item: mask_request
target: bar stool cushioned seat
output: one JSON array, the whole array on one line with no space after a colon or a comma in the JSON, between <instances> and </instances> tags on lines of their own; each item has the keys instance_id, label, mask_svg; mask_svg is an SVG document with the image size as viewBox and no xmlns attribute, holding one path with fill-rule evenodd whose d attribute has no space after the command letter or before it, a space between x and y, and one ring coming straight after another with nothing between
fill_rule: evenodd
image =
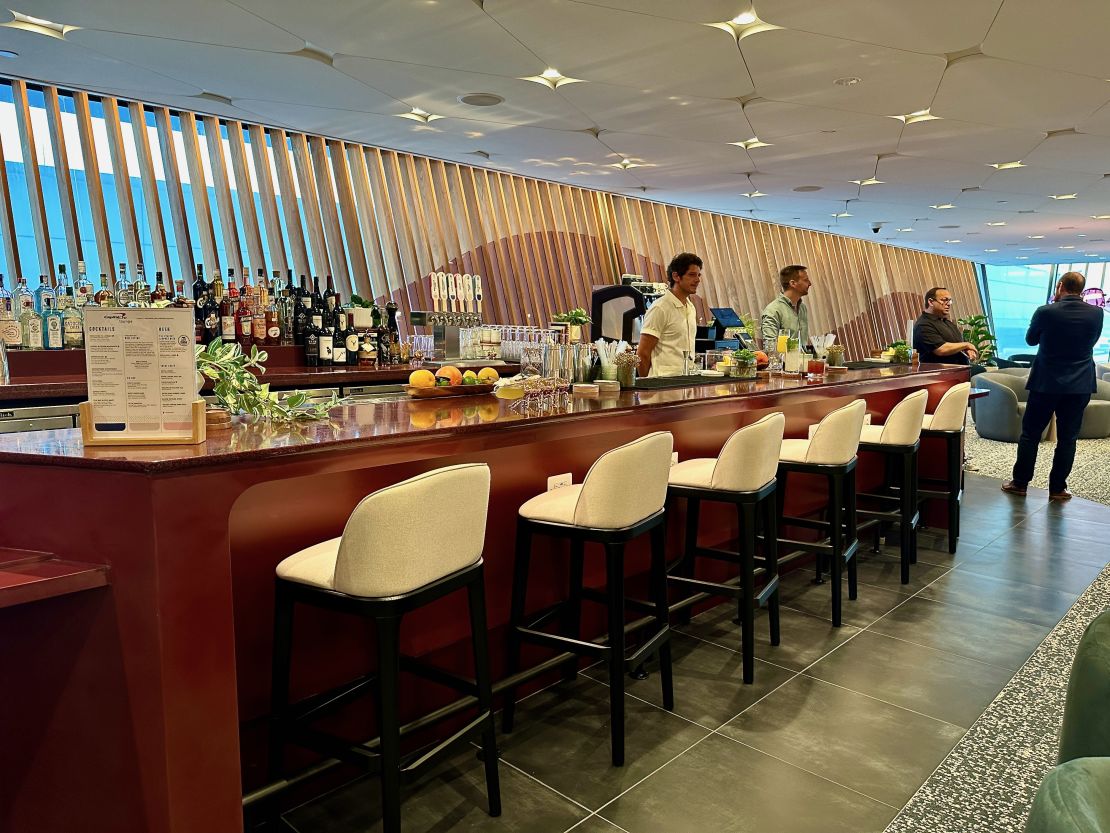
<instances>
[{"instance_id":1,"label":"bar stool cushioned seat","mask_svg":"<svg viewBox=\"0 0 1110 833\"><path fill-rule=\"evenodd\" d=\"M922 420L922 436L942 439L945 445L945 473L943 482L923 482L919 475L918 497L919 501L934 499L944 500L947 508L948 541L950 554L956 552L960 528L960 514L964 479L963 456L963 443L967 411L971 388L971 382L963 382L950 387L943 395L932 414L925 414Z\"/></svg>"},{"instance_id":2,"label":"bar stool cushioned seat","mask_svg":"<svg viewBox=\"0 0 1110 833\"><path fill-rule=\"evenodd\" d=\"M671 567L670 583L697 592L672 606L672 611L687 608L708 595L735 599L742 632L743 680L747 685L754 681L754 604L768 605L771 645L779 644L778 570L777 555L777 511L774 499L779 453L785 426L785 416L780 413L772 413L752 424L738 429L725 441L718 458L695 458L680 462L670 468L668 498L685 498L687 502L685 545L682 555ZM739 552L697 546L700 505L702 500L735 504L739 533ZM713 582L694 578L694 563L699 556L738 565L740 569L739 586L734 582ZM761 594L755 594L755 567L761 509L764 548L760 571L765 579Z\"/></svg>"},{"instance_id":3,"label":"bar stool cushioned seat","mask_svg":"<svg viewBox=\"0 0 1110 833\"><path fill-rule=\"evenodd\" d=\"M669 432L655 432L602 454L589 469L582 483L545 492L525 502L519 510L509 635L508 670L512 683L506 687L506 699L502 716L504 732L513 730L516 687L552 666L551 662L567 666L570 678L576 673L578 655L601 657L607 662L609 674L611 751L613 766L624 764L624 671L641 665L648 656L658 656L664 706L673 709L673 690L666 591L665 518L664 510L673 439ZM525 612L533 534L569 539L571 551L570 598L526 620ZM653 601L645 604L652 614L643 624L654 624L655 632L628 657L625 651L625 607L624 582L624 547L627 542L650 531L652 552L650 582ZM587 590L583 585L585 543L601 543L606 553L606 592ZM591 641L579 638L582 600L601 601L608 609L607 636ZM557 657L521 674L520 657L523 641L562 651ZM557 614L562 614L568 636L539 629Z\"/></svg>"},{"instance_id":4,"label":"bar stool cushioned seat","mask_svg":"<svg viewBox=\"0 0 1110 833\"><path fill-rule=\"evenodd\" d=\"M807 439L786 439L782 441L778 470L777 507L779 543L799 551L816 553L817 582L822 582L822 557L828 557L831 567L832 622L838 628L841 624L841 591L840 582L843 564L847 563L849 599L855 599L857 594L856 554L857 550L855 469L858 446L866 414L866 402L860 398L824 416ZM828 484L828 521L823 521L784 516L788 474L792 472L816 474L826 476ZM787 523L829 532L827 540L815 542L783 538L781 531Z\"/></svg>"},{"instance_id":5,"label":"bar stool cushioned seat","mask_svg":"<svg viewBox=\"0 0 1110 833\"><path fill-rule=\"evenodd\" d=\"M350 514L342 536L307 547L281 561L276 567L273 675L271 701L270 778L283 778L285 745L292 742L359 766L380 765L384 831L400 833L401 778L415 778L440 753L464 744L472 734L481 734L490 816L500 815L501 809L489 666L482 560L491 476L486 464L464 464L435 470L382 489L364 498ZM289 701L294 603L307 604L375 620L379 671L293 705ZM400 623L405 614L462 588L468 591L475 680L459 677L400 653ZM399 688L401 670L477 698L478 715L436 747L402 757ZM325 732L307 723L375 687L378 694L379 751ZM451 530L430 530L411 523L411 519L430 505L451 513L454 520Z\"/></svg>"}]
</instances>

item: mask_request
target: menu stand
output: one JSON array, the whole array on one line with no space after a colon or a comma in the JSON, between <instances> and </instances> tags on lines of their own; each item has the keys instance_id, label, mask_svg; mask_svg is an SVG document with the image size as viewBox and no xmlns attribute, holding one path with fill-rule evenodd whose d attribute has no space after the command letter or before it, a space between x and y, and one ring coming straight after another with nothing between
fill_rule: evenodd
<instances>
[{"instance_id":1,"label":"menu stand","mask_svg":"<svg viewBox=\"0 0 1110 833\"><path fill-rule=\"evenodd\" d=\"M206 403L201 398L192 402L191 419L191 431L189 435L163 436L145 436L125 433L120 436L107 436L101 432L96 432L93 427L92 404L87 401L79 403L79 411L83 443L86 446L127 446L150 445L196 445L206 442Z\"/></svg>"}]
</instances>

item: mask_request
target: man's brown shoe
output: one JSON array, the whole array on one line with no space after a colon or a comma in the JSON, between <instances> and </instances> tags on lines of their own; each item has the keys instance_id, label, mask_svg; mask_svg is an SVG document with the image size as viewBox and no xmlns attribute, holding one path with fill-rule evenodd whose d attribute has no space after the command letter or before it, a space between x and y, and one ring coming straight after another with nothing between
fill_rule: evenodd
<instances>
[{"instance_id":1,"label":"man's brown shoe","mask_svg":"<svg viewBox=\"0 0 1110 833\"><path fill-rule=\"evenodd\" d=\"M1013 480L1002 483L1001 490L1008 493L1024 497L1027 493L1026 487L1016 484Z\"/></svg>"},{"instance_id":2,"label":"man's brown shoe","mask_svg":"<svg viewBox=\"0 0 1110 833\"><path fill-rule=\"evenodd\" d=\"M1049 500L1053 501L1062 502L1070 500L1072 498L1072 494L1065 489L1064 491L1054 493L1050 492L1049 496Z\"/></svg>"}]
</instances>

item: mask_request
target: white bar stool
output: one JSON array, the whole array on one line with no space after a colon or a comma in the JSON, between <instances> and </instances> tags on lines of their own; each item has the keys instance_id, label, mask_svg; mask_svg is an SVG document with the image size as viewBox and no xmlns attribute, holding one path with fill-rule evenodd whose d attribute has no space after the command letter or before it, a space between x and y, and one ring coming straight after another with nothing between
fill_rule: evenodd
<instances>
[{"instance_id":1,"label":"white bar stool","mask_svg":"<svg viewBox=\"0 0 1110 833\"><path fill-rule=\"evenodd\" d=\"M370 494L353 509L341 537L325 541L291 555L277 565L271 704L270 780L282 777L285 744L292 742L361 766L380 764L384 831L394 833L401 831L401 780L414 778L439 754L464 743L472 734L481 733L490 816L500 816L501 808L488 653L482 554L491 478L486 464L464 464L434 470ZM289 700L294 605L298 603L366 617L376 621L379 671L292 705ZM404 614L464 587L468 593L476 680L461 678L400 653L400 627ZM477 698L478 714L449 738L430 750L402 757L398 677L403 670ZM375 754L369 745L355 744L307 725L312 720L376 686L378 693L379 751ZM455 521L450 531L411 523L429 505L451 513Z\"/></svg>"},{"instance_id":2,"label":"white bar stool","mask_svg":"<svg viewBox=\"0 0 1110 833\"><path fill-rule=\"evenodd\" d=\"M865 498L879 505L897 499L897 507L889 510L867 508L857 510L857 517L866 519L857 526L859 533L874 526L877 547L885 525L892 522L899 523L900 539L900 579L902 584L909 584L910 564L917 562L917 529L920 518L917 495L918 458L922 425L928 394L926 390L918 390L908 395L894 407L883 424L865 424L862 429L859 450L883 455L886 474L884 493L858 493L857 498Z\"/></svg>"},{"instance_id":3,"label":"white bar stool","mask_svg":"<svg viewBox=\"0 0 1110 833\"><path fill-rule=\"evenodd\" d=\"M771 645L780 643L777 548L777 508L774 499L778 462L786 420L782 413L772 413L732 434L724 444L718 458L696 458L683 461L670 468L668 499L686 498L687 513L684 550L680 559L671 565L670 583L699 592L672 605L671 611L687 608L709 596L735 599L742 635L743 682L750 685L754 679L754 605L768 606ZM704 501L731 503L736 508L739 531L739 552L697 546L700 503ZM699 556L739 565L740 578L724 583L696 579L694 566ZM764 550L759 572L765 579L762 592L755 594L756 548L759 537L760 513L762 517Z\"/></svg>"},{"instance_id":4,"label":"white bar stool","mask_svg":"<svg viewBox=\"0 0 1110 833\"><path fill-rule=\"evenodd\" d=\"M519 509L508 650L508 675L516 680L508 687L502 716L504 732L513 731L516 686L530 677L519 672L522 642L546 646L575 655L601 657L607 661L610 693L611 754L614 767L624 765L624 672L639 665L649 656L658 655L664 707L673 710L673 692L666 584L665 537L665 503L673 440L670 432L656 432L602 454L589 469L582 483L545 492L525 502ZM532 536L536 534L569 539L571 548L570 599L525 619ZM627 658L625 648L626 625L624 583L624 550L627 542L645 533L651 533L651 591L654 616L645 621L655 625L655 632ZM584 551L587 541L603 545L606 555L606 589L603 595L583 588ZM608 636L589 641L580 638L581 600L600 601L608 607ZM538 628L560 614L566 617L569 636L547 632Z\"/></svg>"},{"instance_id":5,"label":"white bar stool","mask_svg":"<svg viewBox=\"0 0 1110 833\"><path fill-rule=\"evenodd\" d=\"M830 558L832 583L832 620L835 627L841 626L841 577L844 562L848 565L849 600L857 597L856 561L855 556L859 545L856 524L856 491L855 484L856 454L866 412L866 401L859 399L826 415L819 423L809 439L786 439L782 440L778 470L777 504L779 543L801 552L816 553L818 582L821 582L821 556ZM792 472L817 474L828 478L828 521L784 516L788 474ZM828 538L817 542L810 542L783 538L781 533L784 524L828 531ZM780 563L793 559L797 552Z\"/></svg>"},{"instance_id":6,"label":"white bar stool","mask_svg":"<svg viewBox=\"0 0 1110 833\"><path fill-rule=\"evenodd\" d=\"M950 553L956 553L960 528L961 506L964 479L963 448L966 415L971 389L971 382L964 382L953 386L944 393L933 414L925 414L922 423L922 437L941 437L945 442L946 475L942 485L918 489L919 500L940 499L946 502L948 522L948 544Z\"/></svg>"}]
</instances>

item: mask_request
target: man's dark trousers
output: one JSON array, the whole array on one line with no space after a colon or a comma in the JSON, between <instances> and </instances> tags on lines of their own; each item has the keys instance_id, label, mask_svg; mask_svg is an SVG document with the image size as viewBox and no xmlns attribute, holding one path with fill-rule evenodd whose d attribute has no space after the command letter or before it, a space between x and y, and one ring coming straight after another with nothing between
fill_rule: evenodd
<instances>
[{"instance_id":1,"label":"man's dark trousers","mask_svg":"<svg viewBox=\"0 0 1110 833\"><path fill-rule=\"evenodd\" d=\"M1013 482L1025 487L1032 479L1040 440L1055 411L1057 440L1049 480L1049 493L1058 494L1066 490L1066 478L1072 467L1084 411L1091 398L1091 394L1061 394L1030 391L1022 421L1022 433L1018 444L1017 457L1013 471Z\"/></svg>"}]
</instances>

